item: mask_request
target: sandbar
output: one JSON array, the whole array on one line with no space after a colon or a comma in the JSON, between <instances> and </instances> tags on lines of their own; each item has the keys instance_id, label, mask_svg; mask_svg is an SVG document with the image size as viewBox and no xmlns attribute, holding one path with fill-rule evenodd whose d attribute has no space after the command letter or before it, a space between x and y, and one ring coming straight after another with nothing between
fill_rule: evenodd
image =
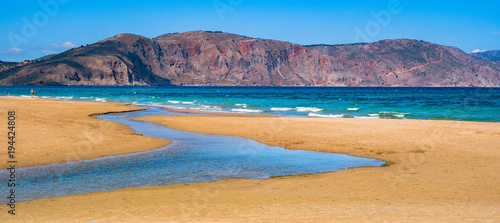
<instances>
[{"instance_id":1,"label":"sandbar","mask_svg":"<svg viewBox=\"0 0 500 223\"><path fill-rule=\"evenodd\" d=\"M19 202L18 215L14 218L1 217L9 222L235 222L500 222L500 195L498 187L500 183L500 123L423 120L352 119L312 118L198 116L154 116L139 119L161 124L175 129L213 134L221 134L245 137L270 145L276 145L289 149L296 149L340 153L383 160L392 164L384 167L362 167L333 172L279 177L268 179L231 179L212 182L132 188ZM74 138L82 133L64 132L68 140L77 143L86 138ZM80 123L87 116L83 115L67 121ZM35 134L33 128L25 128L21 134ZM39 128L50 123L42 122ZM18 103L26 104L25 98ZM40 145L50 142L42 141Z\"/></svg>"},{"instance_id":2,"label":"sandbar","mask_svg":"<svg viewBox=\"0 0 500 223\"><path fill-rule=\"evenodd\" d=\"M140 152L163 147L169 144L169 141L137 135L132 129L125 125L97 119L92 116L101 114L142 110L142 108L128 106L127 104L74 101L64 101L47 99L23 97L0 97L0 110L3 123L0 133L7 138L7 111L15 111L16 153L17 168L92 159L107 156L119 155ZM0 158L0 164L5 165L9 157L3 154ZM4 150L7 152L6 142Z\"/></svg>"}]
</instances>

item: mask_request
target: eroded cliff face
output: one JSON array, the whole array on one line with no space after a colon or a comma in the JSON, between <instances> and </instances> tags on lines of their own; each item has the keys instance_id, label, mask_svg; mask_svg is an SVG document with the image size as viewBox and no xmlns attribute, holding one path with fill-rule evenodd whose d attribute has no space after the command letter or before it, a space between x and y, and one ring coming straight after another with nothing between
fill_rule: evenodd
<instances>
[{"instance_id":1,"label":"eroded cliff face","mask_svg":"<svg viewBox=\"0 0 500 223\"><path fill-rule=\"evenodd\" d=\"M500 86L500 67L498 63L479 59L454 48L421 41L403 39L378 41L374 43L364 44L302 46L286 42L251 38L227 33L195 31L183 33L163 35L153 39L131 34L121 34L84 47L76 48L47 59L6 70L0 73L0 84L15 84L110 85L233 85L250 86L254 85L305 86Z\"/></svg>"},{"instance_id":2,"label":"eroded cliff face","mask_svg":"<svg viewBox=\"0 0 500 223\"><path fill-rule=\"evenodd\" d=\"M356 74L360 77L365 76L361 81L361 85L402 86L499 86L500 81L499 76L500 67L496 64L488 61L477 59L455 47L443 46L427 42L404 39L397 39L395 40L384 40L368 44L325 46L320 45L309 47L331 56L341 63L344 72L350 71Z\"/></svg>"}]
</instances>

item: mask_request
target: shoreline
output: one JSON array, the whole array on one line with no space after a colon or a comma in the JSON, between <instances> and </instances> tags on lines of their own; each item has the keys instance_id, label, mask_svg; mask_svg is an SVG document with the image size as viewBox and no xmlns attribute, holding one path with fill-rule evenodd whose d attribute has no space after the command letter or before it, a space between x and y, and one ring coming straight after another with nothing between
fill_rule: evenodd
<instances>
[{"instance_id":1,"label":"shoreline","mask_svg":"<svg viewBox=\"0 0 500 223\"><path fill-rule=\"evenodd\" d=\"M229 112L225 112L209 111L205 111L189 109L184 109L174 108L162 107L156 106L163 110L171 112L189 114L211 115L220 116L228 116L249 117L264 117L273 116L269 114L257 114L249 113ZM287 117L285 116L281 116L275 115L272 117Z\"/></svg>"},{"instance_id":2,"label":"shoreline","mask_svg":"<svg viewBox=\"0 0 500 223\"><path fill-rule=\"evenodd\" d=\"M495 192L500 179L496 171L500 168L500 123L471 122L442 120L346 119L318 118L247 117L218 116L189 116L145 117L139 119L166 125L175 129L212 134L234 135L251 139L270 145L278 145L285 148L339 153L393 162L391 166L372 168L351 168L341 171L275 177L268 179L232 179L203 183L176 184L163 186L131 188L76 195L57 197L20 202L18 221L34 219L40 222L59 222L118 221L126 219L132 221L192 221L196 222L227 221L243 222L248 221L336 221L380 222L393 221L500 221L500 195Z\"/></svg>"},{"instance_id":3,"label":"shoreline","mask_svg":"<svg viewBox=\"0 0 500 223\"><path fill-rule=\"evenodd\" d=\"M16 142L17 167L19 168L61 163L98 158L109 156L127 154L161 148L171 143L166 140L140 136L127 126L94 118L95 116L110 113L138 111L145 109L131 106L124 103L108 103L58 100L38 98L20 97L0 97L0 105L2 114L7 114L7 110L14 110L17 115L16 120L17 144ZM7 156L0 156L0 161L3 167L7 162ZM7 130L5 129L0 132L6 136Z\"/></svg>"}]
</instances>

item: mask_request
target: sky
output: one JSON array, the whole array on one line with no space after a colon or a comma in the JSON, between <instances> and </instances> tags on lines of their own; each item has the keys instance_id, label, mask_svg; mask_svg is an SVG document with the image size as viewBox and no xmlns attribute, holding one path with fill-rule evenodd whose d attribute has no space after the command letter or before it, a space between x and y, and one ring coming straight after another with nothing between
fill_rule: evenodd
<instances>
[{"instance_id":1,"label":"sky","mask_svg":"<svg viewBox=\"0 0 500 223\"><path fill-rule=\"evenodd\" d=\"M373 42L385 39L405 38L421 40L449 46L455 46L466 52L500 49L500 1L473 1L383 0L361 1L305 1L289 0L285 1L237 0L142 0L138 1L128 0L19 0L13 1L1 0L0 17L0 61L18 61L31 60L50 54L63 52L73 47L89 44L122 33L132 33L151 38L164 34L197 30L226 32L253 37L285 41L303 45L314 44L337 44L363 42Z\"/></svg>"}]
</instances>

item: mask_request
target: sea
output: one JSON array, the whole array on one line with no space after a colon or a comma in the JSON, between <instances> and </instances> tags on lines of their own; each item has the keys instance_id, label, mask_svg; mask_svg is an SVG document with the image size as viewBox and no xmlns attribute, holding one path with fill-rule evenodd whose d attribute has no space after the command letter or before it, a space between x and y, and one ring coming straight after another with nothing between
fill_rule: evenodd
<instances>
[{"instance_id":1,"label":"sea","mask_svg":"<svg viewBox=\"0 0 500 223\"><path fill-rule=\"evenodd\" d=\"M379 119L407 119L450 120L492 122L500 122L500 88L464 88L388 87L242 87L146 86L121 87L114 86L0 86L0 96L15 96L30 97L31 88L35 91L35 97L63 100L131 103L137 105L152 106L199 111L244 113L265 114L275 116Z\"/></svg>"}]
</instances>

